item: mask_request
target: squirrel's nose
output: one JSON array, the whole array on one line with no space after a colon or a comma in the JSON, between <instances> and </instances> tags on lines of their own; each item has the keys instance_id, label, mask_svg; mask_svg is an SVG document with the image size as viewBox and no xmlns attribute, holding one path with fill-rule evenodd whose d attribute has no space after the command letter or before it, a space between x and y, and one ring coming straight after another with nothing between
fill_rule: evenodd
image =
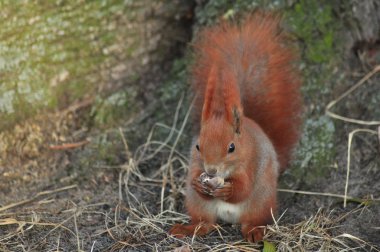
<instances>
[{"instance_id":1,"label":"squirrel's nose","mask_svg":"<svg viewBox=\"0 0 380 252\"><path fill-rule=\"evenodd\" d=\"M205 168L205 172L206 172L208 176L214 176L217 172L217 167L213 165L206 165Z\"/></svg>"}]
</instances>

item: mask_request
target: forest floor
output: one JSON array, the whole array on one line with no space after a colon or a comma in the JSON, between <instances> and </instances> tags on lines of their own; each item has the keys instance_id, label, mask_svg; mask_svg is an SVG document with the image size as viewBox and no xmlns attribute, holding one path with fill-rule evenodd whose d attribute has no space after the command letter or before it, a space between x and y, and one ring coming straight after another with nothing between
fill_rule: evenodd
<instances>
[{"instance_id":1,"label":"forest floor","mask_svg":"<svg viewBox=\"0 0 380 252\"><path fill-rule=\"evenodd\" d=\"M125 129L121 128L86 137L87 141L74 141L77 145L55 145L45 149L35 163L29 163L9 177L1 180L3 204L0 208L0 251L7 251L157 251L175 250L180 251L218 251L223 250L258 251L264 246L269 249L273 244L279 251L295 250L310 251L380 251L380 205L379 141L375 131L361 131L354 134L351 148L347 204L344 208L344 195L347 175L346 164L349 135L360 127L342 121L336 132L336 157L327 173L315 179L311 186L301 180L297 183L291 183L295 178L290 169L280 178L279 201L279 213L274 224L268 227L264 243L250 244L243 241L237 225L220 224L216 230L204 238L192 237L181 240L170 236L167 232L172 224L189 220L183 205L184 193L184 184L188 163L187 154L178 152L176 147L182 140L185 121L174 122L174 127L157 123L147 135L147 140L132 153L125 137ZM113 161L101 160L101 148L110 143L115 151ZM156 130L166 130L168 138L164 140L155 139ZM377 89L374 84L357 98L364 99ZM30 167L39 168L38 178L34 178ZM177 120L178 110L185 109L179 104L173 120ZM77 131L77 139L85 137Z\"/></svg>"}]
</instances>

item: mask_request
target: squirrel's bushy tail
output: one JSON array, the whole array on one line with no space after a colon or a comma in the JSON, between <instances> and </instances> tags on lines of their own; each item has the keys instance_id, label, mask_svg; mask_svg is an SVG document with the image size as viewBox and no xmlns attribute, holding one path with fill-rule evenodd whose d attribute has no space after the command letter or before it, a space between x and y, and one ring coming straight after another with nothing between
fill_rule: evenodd
<instances>
[{"instance_id":1,"label":"squirrel's bushy tail","mask_svg":"<svg viewBox=\"0 0 380 252\"><path fill-rule=\"evenodd\" d=\"M206 109L217 111L224 111L221 109L230 89L234 102L229 99L228 103L239 103L243 109L243 114L258 123L274 144L282 170L284 170L291 156L293 149L299 138L300 132L302 103L299 89L300 83L299 73L294 66L294 62L297 58L295 52L288 44L287 40L279 26L280 22L279 16L269 13L257 12L248 16L240 23L225 22L218 26L204 29L194 44L196 56L196 61L193 66L193 86L197 96L194 111L195 126L199 128L201 124L203 104L213 104ZM211 103L207 99L210 88L206 86L211 78L214 85L211 89L215 100Z\"/></svg>"}]
</instances>

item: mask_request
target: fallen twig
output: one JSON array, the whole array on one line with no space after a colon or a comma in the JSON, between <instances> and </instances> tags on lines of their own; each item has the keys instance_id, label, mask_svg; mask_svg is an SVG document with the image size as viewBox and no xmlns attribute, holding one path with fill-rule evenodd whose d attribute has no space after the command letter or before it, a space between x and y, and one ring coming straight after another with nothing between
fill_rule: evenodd
<instances>
[{"instance_id":1,"label":"fallen twig","mask_svg":"<svg viewBox=\"0 0 380 252\"><path fill-rule=\"evenodd\" d=\"M372 134L377 134L377 132L373 130L367 129L355 129L349 133L348 141L347 158L346 178L345 188L344 201L344 207L346 207L347 201L348 186L350 170L351 158L351 152L352 140L354 135L359 132L364 132Z\"/></svg>"},{"instance_id":2,"label":"fallen twig","mask_svg":"<svg viewBox=\"0 0 380 252\"><path fill-rule=\"evenodd\" d=\"M60 188L54 190L50 190L37 193L36 195L29 199L14 203L4 206L0 208L0 212L16 207L32 202L43 196L60 192L72 189L77 187L77 185L70 185L72 186L68 186Z\"/></svg>"},{"instance_id":3,"label":"fallen twig","mask_svg":"<svg viewBox=\"0 0 380 252\"><path fill-rule=\"evenodd\" d=\"M329 197L339 198L343 199L357 202L362 203L371 201L376 202L380 202L380 199L364 199L352 197L353 196L343 195L330 193L314 192L297 190L285 189L279 189L276 191L283 192L292 193L308 195L322 196Z\"/></svg>"},{"instance_id":4,"label":"fallen twig","mask_svg":"<svg viewBox=\"0 0 380 252\"><path fill-rule=\"evenodd\" d=\"M326 108L326 114L331 117L335 119L342 120L346 122L354 123L364 125L380 125L380 121L367 121L350 118L343 116L337 114L333 112L331 112L331 108L336 105L336 104L355 90L362 85L375 74L380 71L380 65L377 65L373 70L366 75L353 86L337 98L329 103Z\"/></svg>"}]
</instances>

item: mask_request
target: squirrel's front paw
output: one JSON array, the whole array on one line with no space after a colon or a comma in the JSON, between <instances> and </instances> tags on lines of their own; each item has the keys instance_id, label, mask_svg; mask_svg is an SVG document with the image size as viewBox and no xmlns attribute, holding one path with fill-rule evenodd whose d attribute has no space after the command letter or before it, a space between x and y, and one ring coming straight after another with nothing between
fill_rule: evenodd
<instances>
[{"instance_id":1,"label":"squirrel's front paw","mask_svg":"<svg viewBox=\"0 0 380 252\"><path fill-rule=\"evenodd\" d=\"M199 194L203 196L206 196L211 197L212 195L212 189L209 185L202 183L198 178L194 178L196 179L193 179L191 185L194 190Z\"/></svg>"},{"instance_id":2,"label":"squirrel's front paw","mask_svg":"<svg viewBox=\"0 0 380 252\"><path fill-rule=\"evenodd\" d=\"M202 173L199 177L199 181L203 184L207 185L212 188L214 189L223 187L224 183L224 178L216 176L210 177L212 176L208 176L206 173Z\"/></svg>"},{"instance_id":3,"label":"squirrel's front paw","mask_svg":"<svg viewBox=\"0 0 380 252\"><path fill-rule=\"evenodd\" d=\"M233 193L233 187L231 182L225 182L223 186L224 187L221 187L217 188L212 191L212 196L214 197L225 201L231 198Z\"/></svg>"}]
</instances>

